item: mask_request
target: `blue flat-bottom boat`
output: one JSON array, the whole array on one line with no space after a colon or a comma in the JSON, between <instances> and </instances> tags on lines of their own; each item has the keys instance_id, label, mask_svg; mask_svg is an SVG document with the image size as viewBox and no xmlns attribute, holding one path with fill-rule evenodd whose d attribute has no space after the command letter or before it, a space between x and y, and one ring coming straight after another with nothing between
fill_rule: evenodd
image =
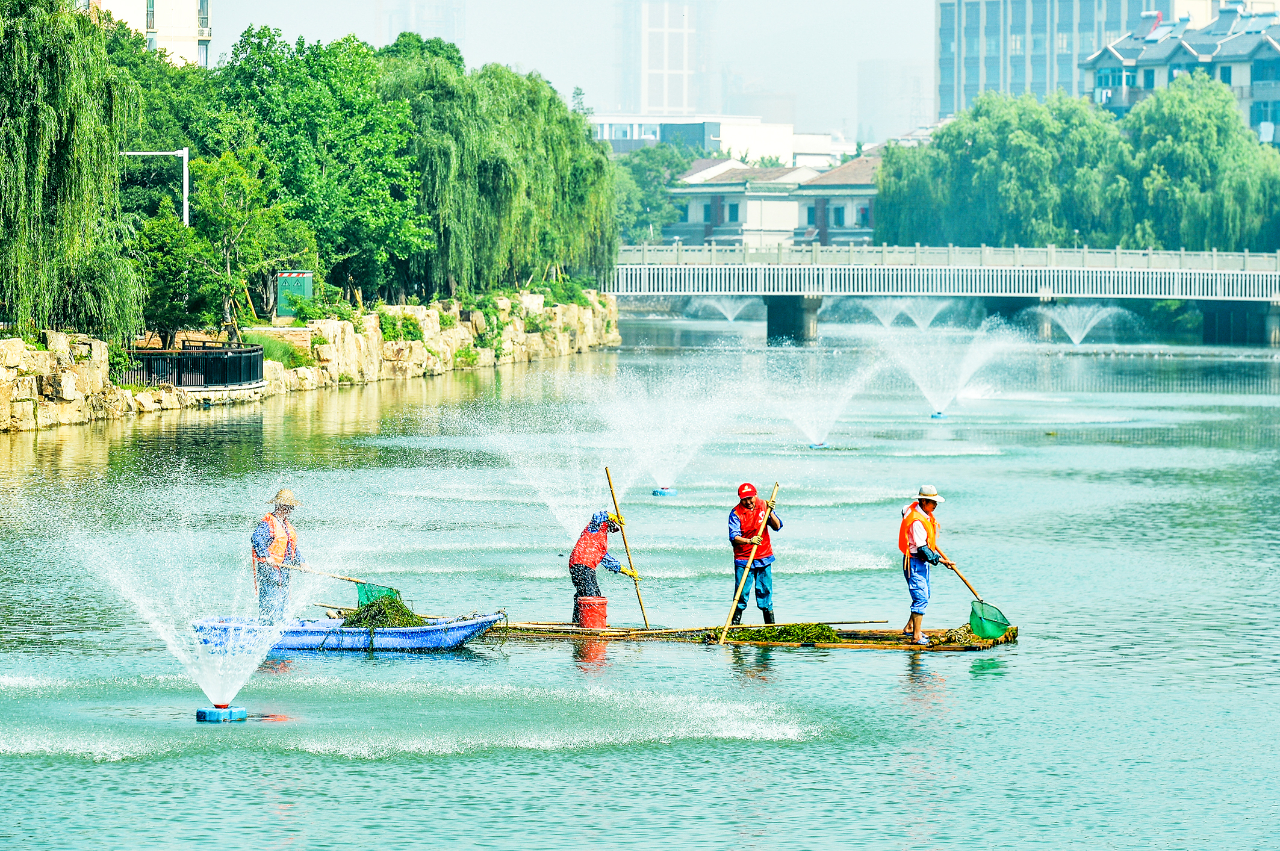
<instances>
[{"instance_id":1,"label":"blue flat-bottom boat","mask_svg":"<svg viewBox=\"0 0 1280 851\"><path fill-rule=\"evenodd\" d=\"M286 624L271 650L345 650L408 651L442 650L455 648L482 634L505 617L501 613L450 618L428 619L424 626L399 628L343 628L341 619L294 620ZM193 622L192 627L199 641L213 655L230 655L269 639L281 627L262 624L254 619L238 617L212 617Z\"/></svg>"}]
</instances>

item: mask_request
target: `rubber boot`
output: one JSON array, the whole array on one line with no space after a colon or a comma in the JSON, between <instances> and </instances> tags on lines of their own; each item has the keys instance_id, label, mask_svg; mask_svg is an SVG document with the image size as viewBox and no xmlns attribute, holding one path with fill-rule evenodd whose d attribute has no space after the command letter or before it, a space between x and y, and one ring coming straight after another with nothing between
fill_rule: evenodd
<instances>
[{"instance_id":1,"label":"rubber boot","mask_svg":"<svg viewBox=\"0 0 1280 851\"><path fill-rule=\"evenodd\" d=\"M774 611L772 609L762 610L765 625L771 625L775 623Z\"/></svg>"},{"instance_id":2,"label":"rubber boot","mask_svg":"<svg viewBox=\"0 0 1280 851\"><path fill-rule=\"evenodd\" d=\"M732 620L731 625L740 625L742 617L743 612L738 609L733 616Z\"/></svg>"}]
</instances>

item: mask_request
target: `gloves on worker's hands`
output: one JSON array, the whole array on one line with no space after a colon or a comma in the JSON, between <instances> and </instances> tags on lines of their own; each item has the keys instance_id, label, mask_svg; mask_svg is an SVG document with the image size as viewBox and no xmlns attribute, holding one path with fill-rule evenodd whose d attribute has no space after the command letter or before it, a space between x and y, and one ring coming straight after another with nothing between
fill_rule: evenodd
<instances>
[{"instance_id":1,"label":"gloves on worker's hands","mask_svg":"<svg viewBox=\"0 0 1280 851\"><path fill-rule=\"evenodd\" d=\"M608 519L615 524L619 526L625 526L625 521L623 517L617 514L609 513L608 515Z\"/></svg>"},{"instance_id":2,"label":"gloves on worker's hands","mask_svg":"<svg viewBox=\"0 0 1280 851\"><path fill-rule=\"evenodd\" d=\"M636 581L640 581L640 578L637 572L633 569L626 567L621 567L620 573Z\"/></svg>"},{"instance_id":3,"label":"gloves on worker's hands","mask_svg":"<svg viewBox=\"0 0 1280 851\"><path fill-rule=\"evenodd\" d=\"M776 505L776 499L768 499L765 503L769 509L773 509Z\"/></svg>"},{"instance_id":4,"label":"gloves on worker's hands","mask_svg":"<svg viewBox=\"0 0 1280 851\"><path fill-rule=\"evenodd\" d=\"M763 535L756 535L749 539L751 544L757 546L763 543Z\"/></svg>"}]
</instances>

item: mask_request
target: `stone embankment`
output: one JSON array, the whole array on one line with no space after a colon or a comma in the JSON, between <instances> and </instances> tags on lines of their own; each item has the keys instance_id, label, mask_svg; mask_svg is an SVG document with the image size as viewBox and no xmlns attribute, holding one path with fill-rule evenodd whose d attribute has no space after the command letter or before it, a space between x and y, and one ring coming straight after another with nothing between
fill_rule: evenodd
<instances>
[{"instance_id":1,"label":"stone embankment","mask_svg":"<svg viewBox=\"0 0 1280 851\"><path fill-rule=\"evenodd\" d=\"M315 365L286 369L279 361L265 360L263 381L253 385L225 388L181 388L170 385L135 390L116 386L110 382L107 344L83 335L43 331L44 348L29 346L20 338L0 340L0 431L25 431L193 406L250 402L274 395L338 385L438 375L457 369L480 369L570 355L594 348L621 345L615 297L586 291L591 306L545 305L543 295L521 294L518 299L496 298L500 334L488 326L484 313L443 306L390 306L382 309L395 317L413 317L421 328L423 340L384 340L378 313L362 316L359 331L351 321L313 320L304 328L254 328L249 331L277 336L311 352Z\"/></svg>"}]
</instances>

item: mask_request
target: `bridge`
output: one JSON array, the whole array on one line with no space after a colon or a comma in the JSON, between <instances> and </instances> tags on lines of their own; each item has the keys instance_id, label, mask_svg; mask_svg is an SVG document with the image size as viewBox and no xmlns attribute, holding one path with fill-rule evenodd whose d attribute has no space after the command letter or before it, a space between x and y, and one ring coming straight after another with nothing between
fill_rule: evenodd
<instances>
[{"instance_id":1,"label":"bridge","mask_svg":"<svg viewBox=\"0 0 1280 851\"><path fill-rule=\"evenodd\" d=\"M812 246L742 247L738 246L628 246L621 248L614 280L607 290L618 295L762 296L769 308L768 335L807 339L816 338L817 312L824 296L959 297L1050 302L1060 298L1195 300L1205 316L1205 343L1280 343L1280 253L1204 252L1045 247L1026 248L891 246Z\"/></svg>"}]
</instances>

